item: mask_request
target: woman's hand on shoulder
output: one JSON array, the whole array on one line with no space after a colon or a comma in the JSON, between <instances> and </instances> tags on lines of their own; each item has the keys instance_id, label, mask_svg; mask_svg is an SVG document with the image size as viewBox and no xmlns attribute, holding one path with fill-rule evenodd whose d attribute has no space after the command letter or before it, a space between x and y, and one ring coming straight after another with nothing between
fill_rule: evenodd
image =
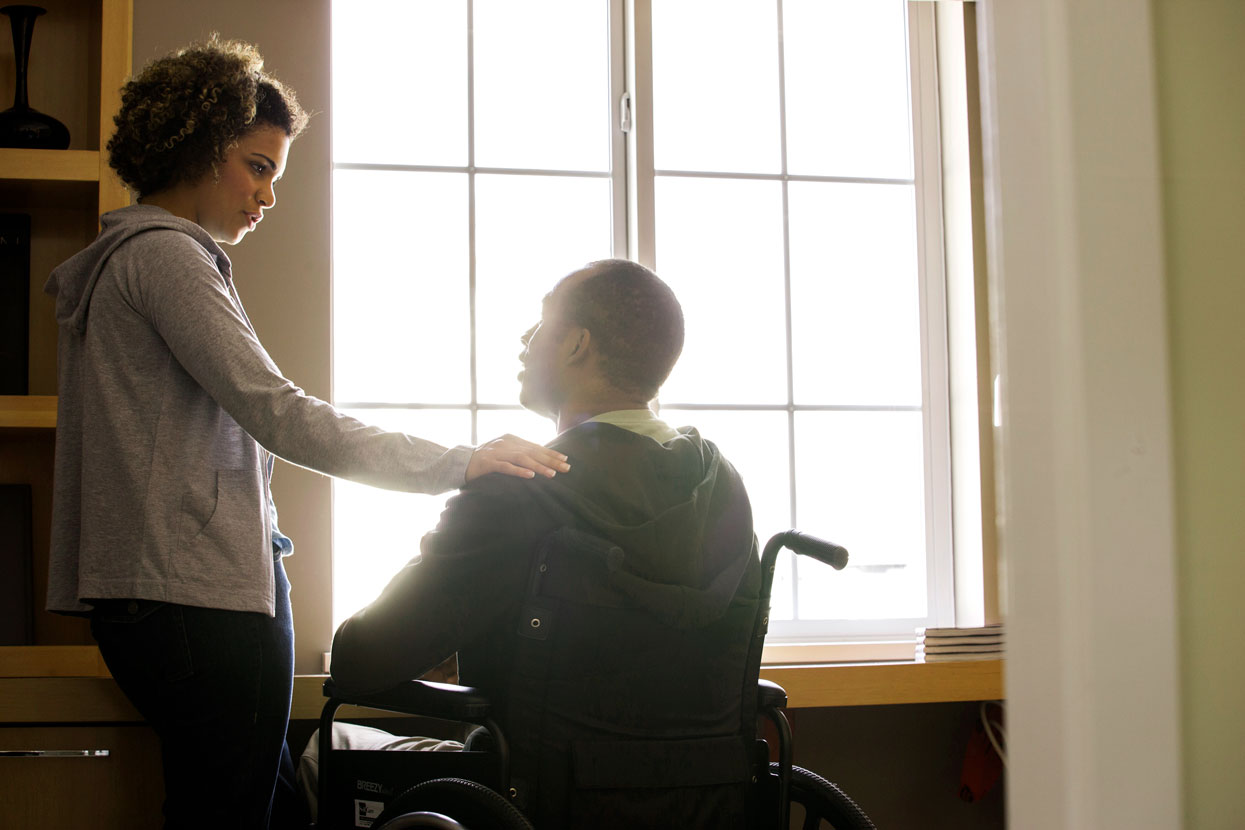
<instances>
[{"instance_id":1,"label":"woman's hand on shoulder","mask_svg":"<svg viewBox=\"0 0 1245 830\"><path fill-rule=\"evenodd\" d=\"M571 468L564 454L509 434L507 434L476 447L468 463L465 479L469 482L483 475L497 473L532 479L537 473L552 478L558 472L567 472Z\"/></svg>"}]
</instances>

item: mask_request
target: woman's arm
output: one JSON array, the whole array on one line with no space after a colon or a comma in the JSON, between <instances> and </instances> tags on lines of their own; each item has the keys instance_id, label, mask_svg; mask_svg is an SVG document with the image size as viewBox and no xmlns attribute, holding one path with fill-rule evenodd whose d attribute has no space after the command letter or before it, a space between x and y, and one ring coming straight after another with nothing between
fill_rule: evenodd
<instances>
[{"instance_id":1,"label":"woman's arm","mask_svg":"<svg viewBox=\"0 0 1245 830\"><path fill-rule=\"evenodd\" d=\"M367 425L336 410L326 402L309 395L283 376L260 342L229 285L206 250L185 234L174 231L144 234L146 266L136 273L133 293L179 363L243 429L268 450L290 462L320 472L390 489L421 492L439 492L460 487L467 479L490 472L551 475L564 461L563 455L509 436L479 449L463 446L448 449L420 438Z\"/></svg>"}]
</instances>

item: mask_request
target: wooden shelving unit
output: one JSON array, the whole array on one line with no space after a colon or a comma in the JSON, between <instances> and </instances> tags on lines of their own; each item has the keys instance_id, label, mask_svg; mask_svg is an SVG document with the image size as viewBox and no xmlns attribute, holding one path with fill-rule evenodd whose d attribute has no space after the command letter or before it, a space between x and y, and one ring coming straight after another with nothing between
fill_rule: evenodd
<instances>
[{"instance_id":1,"label":"wooden shelving unit","mask_svg":"<svg viewBox=\"0 0 1245 830\"><path fill-rule=\"evenodd\" d=\"M64 121L71 131L71 148L59 151L0 148L0 203L5 211L31 215L29 393L23 396L0 396L0 482L30 484L32 497L32 553L33 645L0 647L0 749L108 748L111 754L101 763L62 765L18 757L0 759L0 825L13 828L86 825L114 829L159 827L161 792L158 742L117 687L92 640L86 619L45 613L57 404L56 391L56 329L54 301L41 290L50 270L94 239L100 214L129 204L129 194L108 167L105 150L120 101L120 88L132 70L132 0L42 0L48 14L39 20L33 44L30 93L33 106ZM0 46L0 62L12 60Z\"/></svg>"},{"instance_id":2,"label":"wooden shelving unit","mask_svg":"<svg viewBox=\"0 0 1245 830\"><path fill-rule=\"evenodd\" d=\"M99 214L130 204L129 194L107 165L106 147L120 103L120 88L131 72L133 0L45 0L47 14L38 23L31 59L31 105L66 122L72 140L68 150L0 149L0 198L6 210L31 215L30 333L29 396L0 396L0 482L29 484L32 490L33 548L31 570L35 610L34 645L0 648L0 679L24 674L33 679L78 675L100 661L84 620L53 615L41 610L45 594L51 508L52 469L57 412L54 301L41 290L51 268L90 242L97 231ZM10 54L0 54L1 61L11 62ZM1 98L12 90L0 90Z\"/></svg>"}]
</instances>

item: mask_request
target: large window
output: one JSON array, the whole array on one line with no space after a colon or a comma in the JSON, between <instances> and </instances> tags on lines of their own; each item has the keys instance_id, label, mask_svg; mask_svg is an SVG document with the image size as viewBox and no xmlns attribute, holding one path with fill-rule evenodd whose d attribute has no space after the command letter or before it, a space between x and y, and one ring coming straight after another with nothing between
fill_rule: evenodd
<instances>
[{"instance_id":1,"label":"large window","mask_svg":"<svg viewBox=\"0 0 1245 830\"><path fill-rule=\"evenodd\" d=\"M449 444L478 442L508 431L541 441L553 438L553 425L517 407L519 335L539 316L539 301L559 277L590 260L623 255L653 266L681 297L688 323L686 351L656 403L663 419L700 427L739 468L750 488L758 537L794 526L846 544L853 558L842 574L810 562L783 561L775 582L772 639L887 638L951 619L947 379L936 173L938 161L928 10L896 0L592 1L354 0L333 5L334 394L337 403L360 418ZM390 493L334 482L334 612L338 620L370 600L433 525L445 499Z\"/></svg>"}]
</instances>

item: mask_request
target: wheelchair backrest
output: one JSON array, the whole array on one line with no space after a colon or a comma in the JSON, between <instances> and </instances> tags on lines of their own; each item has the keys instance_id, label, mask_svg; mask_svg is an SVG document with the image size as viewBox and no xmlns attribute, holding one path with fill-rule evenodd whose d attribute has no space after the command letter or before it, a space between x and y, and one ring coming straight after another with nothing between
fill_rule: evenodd
<instances>
[{"instance_id":1,"label":"wheelchair backrest","mask_svg":"<svg viewBox=\"0 0 1245 830\"><path fill-rule=\"evenodd\" d=\"M730 826L742 816L755 761L755 701L760 652L755 635L762 608L757 596L737 596L713 615L674 611L688 606L671 593L689 589L652 582L626 568L625 554L609 542L573 529L561 529L547 537L534 562L526 599L516 624L515 653L502 719L512 747L512 781L520 805L542 826L646 826L645 821L678 819L688 826Z\"/></svg>"}]
</instances>

